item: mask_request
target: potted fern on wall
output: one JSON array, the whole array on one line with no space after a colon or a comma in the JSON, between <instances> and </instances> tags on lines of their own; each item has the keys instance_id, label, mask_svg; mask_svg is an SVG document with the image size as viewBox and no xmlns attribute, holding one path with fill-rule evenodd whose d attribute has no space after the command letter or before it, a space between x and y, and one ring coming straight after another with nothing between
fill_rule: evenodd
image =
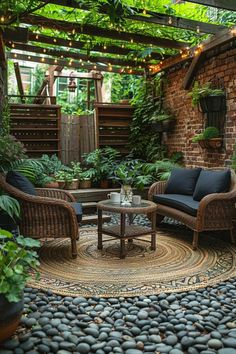
<instances>
[{"instance_id":1,"label":"potted fern on wall","mask_svg":"<svg viewBox=\"0 0 236 354\"><path fill-rule=\"evenodd\" d=\"M196 135L192 138L192 142L194 143L198 143L202 148L206 148L217 149L222 147L223 140L221 136L220 138L220 133L218 128L211 126L209 127L208 127L201 133Z\"/></svg>"}]
</instances>

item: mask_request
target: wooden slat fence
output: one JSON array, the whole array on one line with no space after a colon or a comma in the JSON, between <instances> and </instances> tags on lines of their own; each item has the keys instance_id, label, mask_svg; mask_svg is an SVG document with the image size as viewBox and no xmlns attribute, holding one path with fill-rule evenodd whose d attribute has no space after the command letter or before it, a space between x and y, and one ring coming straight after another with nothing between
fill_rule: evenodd
<instances>
[{"instance_id":1,"label":"wooden slat fence","mask_svg":"<svg viewBox=\"0 0 236 354\"><path fill-rule=\"evenodd\" d=\"M95 143L95 132L94 115L72 116L74 115L62 115L61 124L61 147L62 151L61 155L62 161L65 165L73 161L81 161L83 154L92 151L96 148Z\"/></svg>"}]
</instances>

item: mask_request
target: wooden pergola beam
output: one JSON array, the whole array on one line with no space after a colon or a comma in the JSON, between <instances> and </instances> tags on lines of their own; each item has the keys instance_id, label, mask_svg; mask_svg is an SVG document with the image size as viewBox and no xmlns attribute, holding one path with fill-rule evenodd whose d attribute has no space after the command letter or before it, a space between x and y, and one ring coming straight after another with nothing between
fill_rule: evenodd
<instances>
[{"instance_id":1,"label":"wooden pergola beam","mask_svg":"<svg viewBox=\"0 0 236 354\"><path fill-rule=\"evenodd\" d=\"M188 56L178 55L174 57L166 59L162 63L160 67L156 72L168 69L180 63L191 60L194 56L197 49L198 49L197 57L201 51L201 56L195 60L191 67L191 71L189 71L187 75L186 82L187 87L191 87L190 86L195 75L206 53L214 49L230 42L236 40L235 31L228 29L224 29L216 35L210 38L203 42L201 46L197 46L191 49ZM200 52L199 50L200 47Z\"/></svg>"},{"instance_id":2,"label":"wooden pergola beam","mask_svg":"<svg viewBox=\"0 0 236 354\"><path fill-rule=\"evenodd\" d=\"M105 29L91 25L79 25L76 23L53 19L51 19L41 16L29 15L21 19L23 23L32 25L41 26L52 29L56 29L61 31L72 32L93 36L107 38L135 43L151 44L157 46L174 49L181 49L189 45L189 43L157 37L133 33L123 32L118 32L117 30L113 30Z\"/></svg>"},{"instance_id":3,"label":"wooden pergola beam","mask_svg":"<svg viewBox=\"0 0 236 354\"><path fill-rule=\"evenodd\" d=\"M198 70L202 64L204 60L205 56L205 53L201 52L199 54L194 57L183 81L183 88L186 90L188 90L191 86L195 76Z\"/></svg>"},{"instance_id":4,"label":"wooden pergola beam","mask_svg":"<svg viewBox=\"0 0 236 354\"><path fill-rule=\"evenodd\" d=\"M92 71L93 72L84 73L74 72L73 75L74 78L92 80L102 80L103 78L102 74L101 73ZM54 73L54 77L56 78L61 77L65 77L69 78L71 75L71 71L67 70L62 70L64 71L59 72L55 70ZM45 75L48 76L49 74L48 70Z\"/></svg>"},{"instance_id":5,"label":"wooden pergola beam","mask_svg":"<svg viewBox=\"0 0 236 354\"><path fill-rule=\"evenodd\" d=\"M24 91L21 75L19 65L19 63L17 62L14 63L14 68L17 84L18 90L21 97L21 102L24 103L25 101L23 97L24 97Z\"/></svg>"},{"instance_id":6,"label":"wooden pergola beam","mask_svg":"<svg viewBox=\"0 0 236 354\"><path fill-rule=\"evenodd\" d=\"M44 63L44 64L55 65L55 61L53 58L37 56L29 56L29 55L10 52L11 53L7 53L7 58L33 62ZM143 70L130 70L132 69L127 70L119 68L106 66L107 65L96 65L96 70L102 71L105 72L111 72L123 74L143 75ZM94 70L94 65L79 63L81 62L75 61L71 62L71 64L65 59L57 59L57 64L61 66L68 66L72 68L84 69L89 70Z\"/></svg>"},{"instance_id":7,"label":"wooden pergola beam","mask_svg":"<svg viewBox=\"0 0 236 354\"><path fill-rule=\"evenodd\" d=\"M5 51L5 47L2 35L0 32L0 63L3 68L6 68L7 64L6 56Z\"/></svg>"},{"instance_id":8,"label":"wooden pergola beam","mask_svg":"<svg viewBox=\"0 0 236 354\"><path fill-rule=\"evenodd\" d=\"M216 7L216 8L228 10L232 11L236 11L236 1L234 0L186 0L186 1L203 5L208 6Z\"/></svg>"},{"instance_id":9,"label":"wooden pergola beam","mask_svg":"<svg viewBox=\"0 0 236 354\"><path fill-rule=\"evenodd\" d=\"M139 66L143 68L144 68L148 65L146 64L137 62L129 60L116 59L108 57L89 56L84 54L69 51L57 50L48 48L44 48L39 46L28 45L30 44L14 43L7 43L5 44L12 48L12 44L14 45L14 49L22 50L28 52L46 55L49 55L55 57L62 57L77 60L89 61L96 64L101 63L114 65L121 66L137 67Z\"/></svg>"},{"instance_id":10,"label":"wooden pergola beam","mask_svg":"<svg viewBox=\"0 0 236 354\"><path fill-rule=\"evenodd\" d=\"M146 14L149 16L144 16L140 14L144 11L136 7L131 7L135 14L125 16L125 18L141 22L144 22L162 25L194 31L198 28L200 33L206 33L215 34L220 30L224 28L224 26L217 25L183 18L164 14L146 10ZM89 7L84 4L79 2L75 0L50 0L49 2L57 5L70 7L84 10L89 11ZM99 13L107 14L108 8L105 4L99 8Z\"/></svg>"},{"instance_id":11,"label":"wooden pergola beam","mask_svg":"<svg viewBox=\"0 0 236 354\"><path fill-rule=\"evenodd\" d=\"M78 41L49 36L32 32L32 31L28 30L27 37L29 41L40 43L49 44L55 46L61 46L68 47L68 46L72 49L78 49L82 50L87 51L86 45L89 43L82 41ZM119 46L112 45L108 45L104 47L103 45L92 44L90 50L94 52L115 54L124 55L126 56L132 52L132 49L123 48ZM7 36L4 30L3 35L4 40L17 42L21 42L16 35L16 31L13 30L8 27ZM150 59L161 60L168 56L153 52L152 51ZM21 27L17 27L20 32L22 28L24 31L25 29Z\"/></svg>"}]
</instances>

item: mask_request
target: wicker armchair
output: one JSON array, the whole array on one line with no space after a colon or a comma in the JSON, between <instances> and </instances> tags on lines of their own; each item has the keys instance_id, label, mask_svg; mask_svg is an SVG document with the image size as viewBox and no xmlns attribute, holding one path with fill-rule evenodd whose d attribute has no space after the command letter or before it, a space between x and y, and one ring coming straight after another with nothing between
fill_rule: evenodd
<instances>
[{"instance_id":1,"label":"wicker armchair","mask_svg":"<svg viewBox=\"0 0 236 354\"><path fill-rule=\"evenodd\" d=\"M234 243L233 224L233 219L235 218L236 188L236 177L235 172L231 169L231 184L230 191L226 193L216 193L205 196L200 202L196 217L190 215L180 210L161 204L157 204L157 225L161 222L165 216L178 220L194 231L192 246L194 250L197 248L198 244L199 233L203 231L218 230L229 230L232 243ZM152 201L155 194L164 194L167 181L159 181L151 185L148 194L148 199Z\"/></svg>"},{"instance_id":2,"label":"wicker armchair","mask_svg":"<svg viewBox=\"0 0 236 354\"><path fill-rule=\"evenodd\" d=\"M25 236L38 239L43 238L63 238L68 237L71 239L72 257L77 258L77 252L76 241L79 236L79 229L75 211L70 204L70 202L75 202L74 198L70 193L63 190L57 189L36 188L37 196L26 194L12 186L5 181L5 177L1 174L0 179L0 188L4 190L5 192L19 201L21 205L21 217L19 222L20 232Z\"/></svg>"}]
</instances>

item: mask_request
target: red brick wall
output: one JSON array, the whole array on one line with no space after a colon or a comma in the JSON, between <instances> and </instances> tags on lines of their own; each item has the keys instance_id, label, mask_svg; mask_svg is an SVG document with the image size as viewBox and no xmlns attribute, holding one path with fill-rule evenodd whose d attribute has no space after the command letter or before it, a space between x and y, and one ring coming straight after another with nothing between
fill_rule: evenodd
<instances>
[{"instance_id":1,"label":"red brick wall","mask_svg":"<svg viewBox=\"0 0 236 354\"><path fill-rule=\"evenodd\" d=\"M183 80L189 67L183 67L167 74L167 82L165 85L164 105L177 119L177 123L173 132L168 134L167 140L167 144L169 148L169 152L180 151L184 152L184 162L187 167L199 166L206 167L215 167L224 165L224 160L230 158L233 150L233 146L236 142L236 49L231 49L226 52L207 60L197 74L196 79L201 84L214 79L218 78L223 82L226 91L227 105L226 119L224 139L224 147L220 152L203 149L197 144L191 143L191 138L197 133L202 132L204 120L203 114L199 112L197 107L192 108L191 99L187 91L182 88Z\"/></svg>"}]
</instances>

